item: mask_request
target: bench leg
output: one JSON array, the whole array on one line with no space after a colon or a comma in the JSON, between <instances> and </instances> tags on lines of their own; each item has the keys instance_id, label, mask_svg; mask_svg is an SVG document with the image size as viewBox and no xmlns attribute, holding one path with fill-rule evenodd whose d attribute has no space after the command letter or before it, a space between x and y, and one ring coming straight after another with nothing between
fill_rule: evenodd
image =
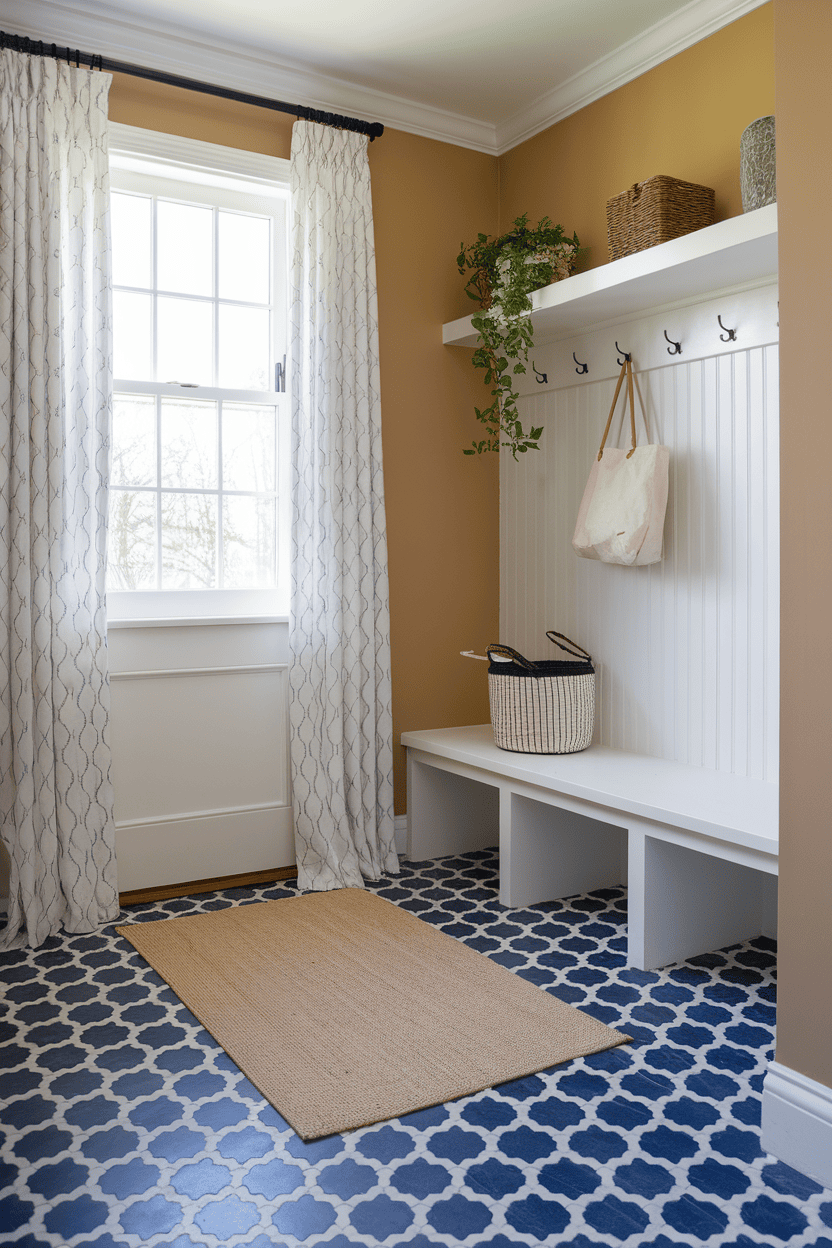
<instances>
[{"instance_id":1,"label":"bench leg","mask_svg":"<svg viewBox=\"0 0 832 1248\"><path fill-rule=\"evenodd\" d=\"M500 903L515 909L604 887L613 887L624 883L623 852L626 841L626 829L504 790L501 794L500 841Z\"/></svg>"},{"instance_id":2,"label":"bench leg","mask_svg":"<svg viewBox=\"0 0 832 1248\"><path fill-rule=\"evenodd\" d=\"M499 840L499 794L497 788L438 768L414 758L412 750L408 750L408 774L407 857L415 861L496 846Z\"/></svg>"},{"instance_id":3,"label":"bench leg","mask_svg":"<svg viewBox=\"0 0 832 1248\"><path fill-rule=\"evenodd\" d=\"M650 836L639 828L631 828L629 849L628 962L641 969L652 970L758 936L766 930L771 907L772 879L764 872Z\"/></svg>"}]
</instances>

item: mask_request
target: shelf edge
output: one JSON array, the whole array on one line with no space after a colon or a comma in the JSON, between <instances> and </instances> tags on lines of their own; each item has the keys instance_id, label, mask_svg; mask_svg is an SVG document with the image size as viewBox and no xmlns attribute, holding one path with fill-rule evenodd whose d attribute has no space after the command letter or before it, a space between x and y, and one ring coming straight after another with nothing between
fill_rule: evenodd
<instances>
[{"instance_id":1,"label":"shelf edge","mask_svg":"<svg viewBox=\"0 0 832 1248\"><path fill-rule=\"evenodd\" d=\"M733 282L721 282L714 290L747 289L776 279L777 204L772 204L750 213L736 217L576 275L533 292L533 321L546 323L546 312L567 311L570 304L575 304L576 320L563 328L564 335L601 324L617 317L631 316L667 305L667 300L644 303L637 293L654 279L677 270L681 279L686 269L691 273L701 269L701 262L733 252L740 262L753 250L760 256L754 274ZM474 347L478 339L469 316L443 324L443 345ZM633 297L632 308L612 309L603 307L607 301L625 302L628 286ZM703 299L706 293L698 283L689 292L692 300ZM674 302L678 305L687 301L684 288Z\"/></svg>"}]
</instances>

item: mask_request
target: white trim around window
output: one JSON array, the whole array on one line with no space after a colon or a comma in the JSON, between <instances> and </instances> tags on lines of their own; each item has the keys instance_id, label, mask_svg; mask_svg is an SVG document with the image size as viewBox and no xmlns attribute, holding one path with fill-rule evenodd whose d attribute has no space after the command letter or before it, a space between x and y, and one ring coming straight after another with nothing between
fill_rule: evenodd
<instances>
[{"instance_id":1,"label":"white trim around window","mask_svg":"<svg viewBox=\"0 0 832 1248\"><path fill-rule=\"evenodd\" d=\"M117 123L109 122L109 150L111 167L149 173L193 182L202 179L209 185L222 185L231 178L237 185L241 179L253 182L252 191L288 198L291 165L289 160Z\"/></svg>"},{"instance_id":2,"label":"white trim around window","mask_svg":"<svg viewBox=\"0 0 832 1248\"><path fill-rule=\"evenodd\" d=\"M288 160L111 122L109 129L110 164L117 183L135 173L194 187L199 185L233 193L241 191L264 202L280 200L288 209L290 164ZM279 421L278 490L284 501L278 525L278 587L274 590L108 591L108 615L113 625L136 626L142 623L224 620L285 619L288 608L288 507L284 506L289 486L288 420ZM283 275L288 272L288 255L277 264ZM288 395L271 396L281 407L288 402ZM200 394L211 398L213 391L204 386Z\"/></svg>"}]
</instances>

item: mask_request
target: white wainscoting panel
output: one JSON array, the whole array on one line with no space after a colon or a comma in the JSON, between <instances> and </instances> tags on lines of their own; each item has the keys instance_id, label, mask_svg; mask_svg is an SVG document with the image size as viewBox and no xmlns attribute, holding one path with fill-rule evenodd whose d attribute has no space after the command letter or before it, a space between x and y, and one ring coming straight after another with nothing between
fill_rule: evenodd
<instances>
[{"instance_id":1,"label":"white wainscoting panel","mask_svg":"<svg viewBox=\"0 0 832 1248\"><path fill-rule=\"evenodd\" d=\"M242 674L229 670L196 669L190 672L137 675L127 679L113 673L111 687L114 760L113 769L117 821L144 819L191 811L288 802L284 715L286 703L286 670L243 670Z\"/></svg>"},{"instance_id":2,"label":"white wainscoting panel","mask_svg":"<svg viewBox=\"0 0 832 1248\"><path fill-rule=\"evenodd\" d=\"M288 626L286 622L201 619L173 622L162 620L110 622L108 626L108 645L111 672L118 673L124 671L226 666L233 665L286 663L288 659Z\"/></svg>"},{"instance_id":3,"label":"white wainscoting panel","mask_svg":"<svg viewBox=\"0 0 832 1248\"><path fill-rule=\"evenodd\" d=\"M576 557L570 545L580 499L603 432L615 384L607 364L602 379L577 378L523 397L519 405L526 423L545 427L540 449L514 461L501 456L501 640L532 658L564 657L544 636L548 628L567 634L593 653L599 675L595 741L613 747L764 780L777 779L779 634L778 348L771 343L694 359L680 358L637 373L652 437L671 448L670 483L663 562L649 567L617 567ZM621 399L612 434L620 427Z\"/></svg>"},{"instance_id":4,"label":"white wainscoting panel","mask_svg":"<svg viewBox=\"0 0 832 1248\"><path fill-rule=\"evenodd\" d=\"M288 755L288 695L285 623L202 623L180 626L116 626L110 630L113 773L120 891L292 865L294 859Z\"/></svg>"}]
</instances>

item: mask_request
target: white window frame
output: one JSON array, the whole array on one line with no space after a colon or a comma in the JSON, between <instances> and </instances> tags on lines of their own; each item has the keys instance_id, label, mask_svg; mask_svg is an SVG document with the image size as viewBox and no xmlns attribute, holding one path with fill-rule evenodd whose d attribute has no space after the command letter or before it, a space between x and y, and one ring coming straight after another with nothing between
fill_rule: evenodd
<instances>
[{"instance_id":1,"label":"white window frame","mask_svg":"<svg viewBox=\"0 0 832 1248\"><path fill-rule=\"evenodd\" d=\"M280 206L285 224L282 241L277 239L276 269L278 282L287 292L283 336L288 348L288 247L289 161L273 157L111 122L108 130L112 189L132 189L136 179L130 175L141 174L181 187L182 199L188 199L187 186L202 186L254 195L272 210ZM277 586L272 590L178 590L107 591L108 621L113 624L132 621L232 619L283 620L288 618L289 595L288 572L290 513L289 496L290 480L289 455L290 402L287 380L285 391L268 395L268 402L278 406L278 443ZM181 396L194 392L154 382L153 391ZM117 391L149 392L139 384L117 384L124 379L115 379ZM198 397L213 398L217 392L201 385ZM275 315L284 315L282 306Z\"/></svg>"}]
</instances>

